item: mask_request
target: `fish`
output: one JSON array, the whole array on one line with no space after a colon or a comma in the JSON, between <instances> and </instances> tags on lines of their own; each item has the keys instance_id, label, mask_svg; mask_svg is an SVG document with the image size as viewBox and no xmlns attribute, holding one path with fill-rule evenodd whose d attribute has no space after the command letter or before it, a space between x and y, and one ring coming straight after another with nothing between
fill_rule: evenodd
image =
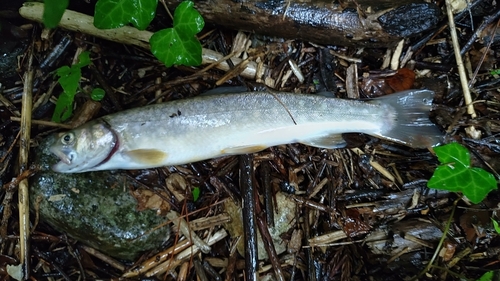
<instances>
[{"instance_id":1,"label":"fish","mask_svg":"<svg viewBox=\"0 0 500 281\"><path fill-rule=\"evenodd\" d=\"M332 149L344 147L343 133L363 133L414 148L429 148L442 143L443 134L429 118L434 94L431 90L409 90L365 101L334 98L316 94L300 94L268 91L227 94L215 94L173 101L125 110L98 118L69 131L58 133L55 141L50 147L50 151L61 160L51 167L53 171L64 173L77 173L104 170L127 169L142 169L185 164L218 157L259 152L269 147L292 143L298 143L319 148Z\"/></svg>"}]
</instances>

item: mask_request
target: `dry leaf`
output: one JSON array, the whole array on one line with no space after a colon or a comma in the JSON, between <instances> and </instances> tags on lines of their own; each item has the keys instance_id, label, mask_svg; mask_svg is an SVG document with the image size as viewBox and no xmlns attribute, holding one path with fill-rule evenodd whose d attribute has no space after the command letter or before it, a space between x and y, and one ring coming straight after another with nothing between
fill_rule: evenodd
<instances>
[{"instance_id":1,"label":"dry leaf","mask_svg":"<svg viewBox=\"0 0 500 281\"><path fill-rule=\"evenodd\" d=\"M165 215L170 209L170 203L166 200L162 198L168 198L167 193L163 191L155 192L145 189L138 189L134 191L133 190L132 194L138 202L137 209L139 211L148 210L146 209L156 210L158 215Z\"/></svg>"}]
</instances>

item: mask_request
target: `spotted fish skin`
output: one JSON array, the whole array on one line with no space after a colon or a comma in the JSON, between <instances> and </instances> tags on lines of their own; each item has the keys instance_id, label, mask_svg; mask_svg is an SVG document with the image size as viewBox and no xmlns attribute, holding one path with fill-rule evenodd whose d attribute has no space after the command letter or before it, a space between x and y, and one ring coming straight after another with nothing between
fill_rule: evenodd
<instances>
[{"instance_id":1,"label":"spotted fish skin","mask_svg":"<svg viewBox=\"0 0 500 281\"><path fill-rule=\"evenodd\" d=\"M59 134L59 140L51 147L51 151L62 160L52 167L57 172L70 173L117 169L139 169L182 164L223 156L256 152L272 146L291 143L300 143L322 148L337 148L343 145L340 134L354 132L364 133L416 148L430 147L439 144L442 138L442 133L428 118L434 93L428 90L410 90L367 101L349 100L325 97L320 95L304 94L260 92L201 96L193 98L173 101L127 110L99 118L71 131Z\"/></svg>"}]
</instances>

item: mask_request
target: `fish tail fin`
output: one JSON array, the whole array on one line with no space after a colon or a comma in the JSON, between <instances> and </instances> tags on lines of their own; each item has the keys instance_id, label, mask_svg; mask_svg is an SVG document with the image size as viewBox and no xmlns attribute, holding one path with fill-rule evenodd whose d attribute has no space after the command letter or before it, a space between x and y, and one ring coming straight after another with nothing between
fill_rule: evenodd
<instances>
[{"instance_id":1,"label":"fish tail fin","mask_svg":"<svg viewBox=\"0 0 500 281\"><path fill-rule=\"evenodd\" d=\"M429 90L408 90L385 96L369 101L371 103L382 104L386 104L394 108L396 113L393 119L394 124L386 131L381 133L380 137L406 145L415 148L426 148L438 145L443 142L443 135L436 125L429 120L429 113L432 107L432 103L434 92Z\"/></svg>"}]
</instances>

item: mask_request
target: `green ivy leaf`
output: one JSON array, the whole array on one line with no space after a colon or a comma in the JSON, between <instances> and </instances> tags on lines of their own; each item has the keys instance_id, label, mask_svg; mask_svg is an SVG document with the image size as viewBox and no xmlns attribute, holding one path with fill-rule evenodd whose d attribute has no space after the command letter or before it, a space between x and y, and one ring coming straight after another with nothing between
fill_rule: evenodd
<instances>
[{"instance_id":1,"label":"green ivy leaf","mask_svg":"<svg viewBox=\"0 0 500 281\"><path fill-rule=\"evenodd\" d=\"M470 155L468 150L463 146L457 143L451 143L443 146L435 147L434 150L438 158L439 162L444 164L451 163L456 163L460 164L459 167L470 167Z\"/></svg>"},{"instance_id":2,"label":"green ivy leaf","mask_svg":"<svg viewBox=\"0 0 500 281\"><path fill-rule=\"evenodd\" d=\"M198 187L194 187L192 191L193 199L193 201L197 201L199 198L200 192L200 188Z\"/></svg>"},{"instance_id":3,"label":"green ivy leaf","mask_svg":"<svg viewBox=\"0 0 500 281\"><path fill-rule=\"evenodd\" d=\"M59 123L68 119L72 115L73 109L73 105L74 97L76 94L81 76L81 68L86 66L91 63L90 57L90 53L87 51L80 53L78 62L70 67L66 66L63 66L56 70L56 75L59 76L58 81L61 86L63 90L58 99L56 103L56 106L52 117L52 121Z\"/></svg>"},{"instance_id":4,"label":"green ivy leaf","mask_svg":"<svg viewBox=\"0 0 500 281\"><path fill-rule=\"evenodd\" d=\"M168 67L175 65L195 66L201 64L202 60L202 46L195 36L199 32L203 29L204 21L198 11L193 8L194 4L190 1L185 1L178 6L174 13L174 23L173 28L165 29L157 32L150 38L151 50L154 55Z\"/></svg>"},{"instance_id":5,"label":"green ivy leaf","mask_svg":"<svg viewBox=\"0 0 500 281\"><path fill-rule=\"evenodd\" d=\"M104 98L105 94L105 91L101 88L94 88L92 91L91 95L91 99L95 101L100 101Z\"/></svg>"},{"instance_id":6,"label":"green ivy leaf","mask_svg":"<svg viewBox=\"0 0 500 281\"><path fill-rule=\"evenodd\" d=\"M438 166L430 180L428 181L427 186L431 188L456 192L461 192L474 203L479 203L486 197L489 192L497 188L497 181L493 175L480 168L470 168L470 156L468 150L458 143L452 143L450 144L434 148L437 156L442 165Z\"/></svg>"},{"instance_id":7,"label":"green ivy leaf","mask_svg":"<svg viewBox=\"0 0 500 281\"><path fill-rule=\"evenodd\" d=\"M175 65L195 66L201 64L202 60L201 54L202 52L202 48L200 43L194 36L190 38L182 38L174 28L169 28L157 32L150 38L151 50L154 55L168 67Z\"/></svg>"},{"instance_id":8,"label":"green ivy leaf","mask_svg":"<svg viewBox=\"0 0 500 281\"><path fill-rule=\"evenodd\" d=\"M121 27L130 23L138 29L143 30L147 28L154 17L155 17L158 0L98 0L95 7L94 20L94 26L100 29L108 29Z\"/></svg>"},{"instance_id":9,"label":"green ivy leaf","mask_svg":"<svg viewBox=\"0 0 500 281\"><path fill-rule=\"evenodd\" d=\"M85 51L81 53L80 54L78 58L78 62L71 67L73 68L81 68L87 66L91 63L90 54L90 53L91 52Z\"/></svg>"},{"instance_id":10,"label":"green ivy leaf","mask_svg":"<svg viewBox=\"0 0 500 281\"><path fill-rule=\"evenodd\" d=\"M492 281L494 276L494 271L489 271L485 273L480 277L481 278L477 280L479 281Z\"/></svg>"},{"instance_id":11,"label":"green ivy leaf","mask_svg":"<svg viewBox=\"0 0 500 281\"><path fill-rule=\"evenodd\" d=\"M67 76L71 74L71 68L67 66L63 66L59 68L56 71L56 75L60 77L62 77Z\"/></svg>"},{"instance_id":12,"label":"green ivy leaf","mask_svg":"<svg viewBox=\"0 0 500 281\"><path fill-rule=\"evenodd\" d=\"M175 9L174 15L173 26L181 36L184 35L187 37L191 37L195 35L201 31L204 26L204 22L203 18L199 12L194 8L194 3L191 1L184 1Z\"/></svg>"},{"instance_id":13,"label":"green ivy leaf","mask_svg":"<svg viewBox=\"0 0 500 281\"><path fill-rule=\"evenodd\" d=\"M492 218L491 218L494 228L498 235L499 233L500 235L500 227L498 222Z\"/></svg>"},{"instance_id":14,"label":"green ivy leaf","mask_svg":"<svg viewBox=\"0 0 500 281\"><path fill-rule=\"evenodd\" d=\"M69 3L69 0L44 0L43 22L46 28L53 28L57 27L61 19L63 14L67 7Z\"/></svg>"}]
</instances>

